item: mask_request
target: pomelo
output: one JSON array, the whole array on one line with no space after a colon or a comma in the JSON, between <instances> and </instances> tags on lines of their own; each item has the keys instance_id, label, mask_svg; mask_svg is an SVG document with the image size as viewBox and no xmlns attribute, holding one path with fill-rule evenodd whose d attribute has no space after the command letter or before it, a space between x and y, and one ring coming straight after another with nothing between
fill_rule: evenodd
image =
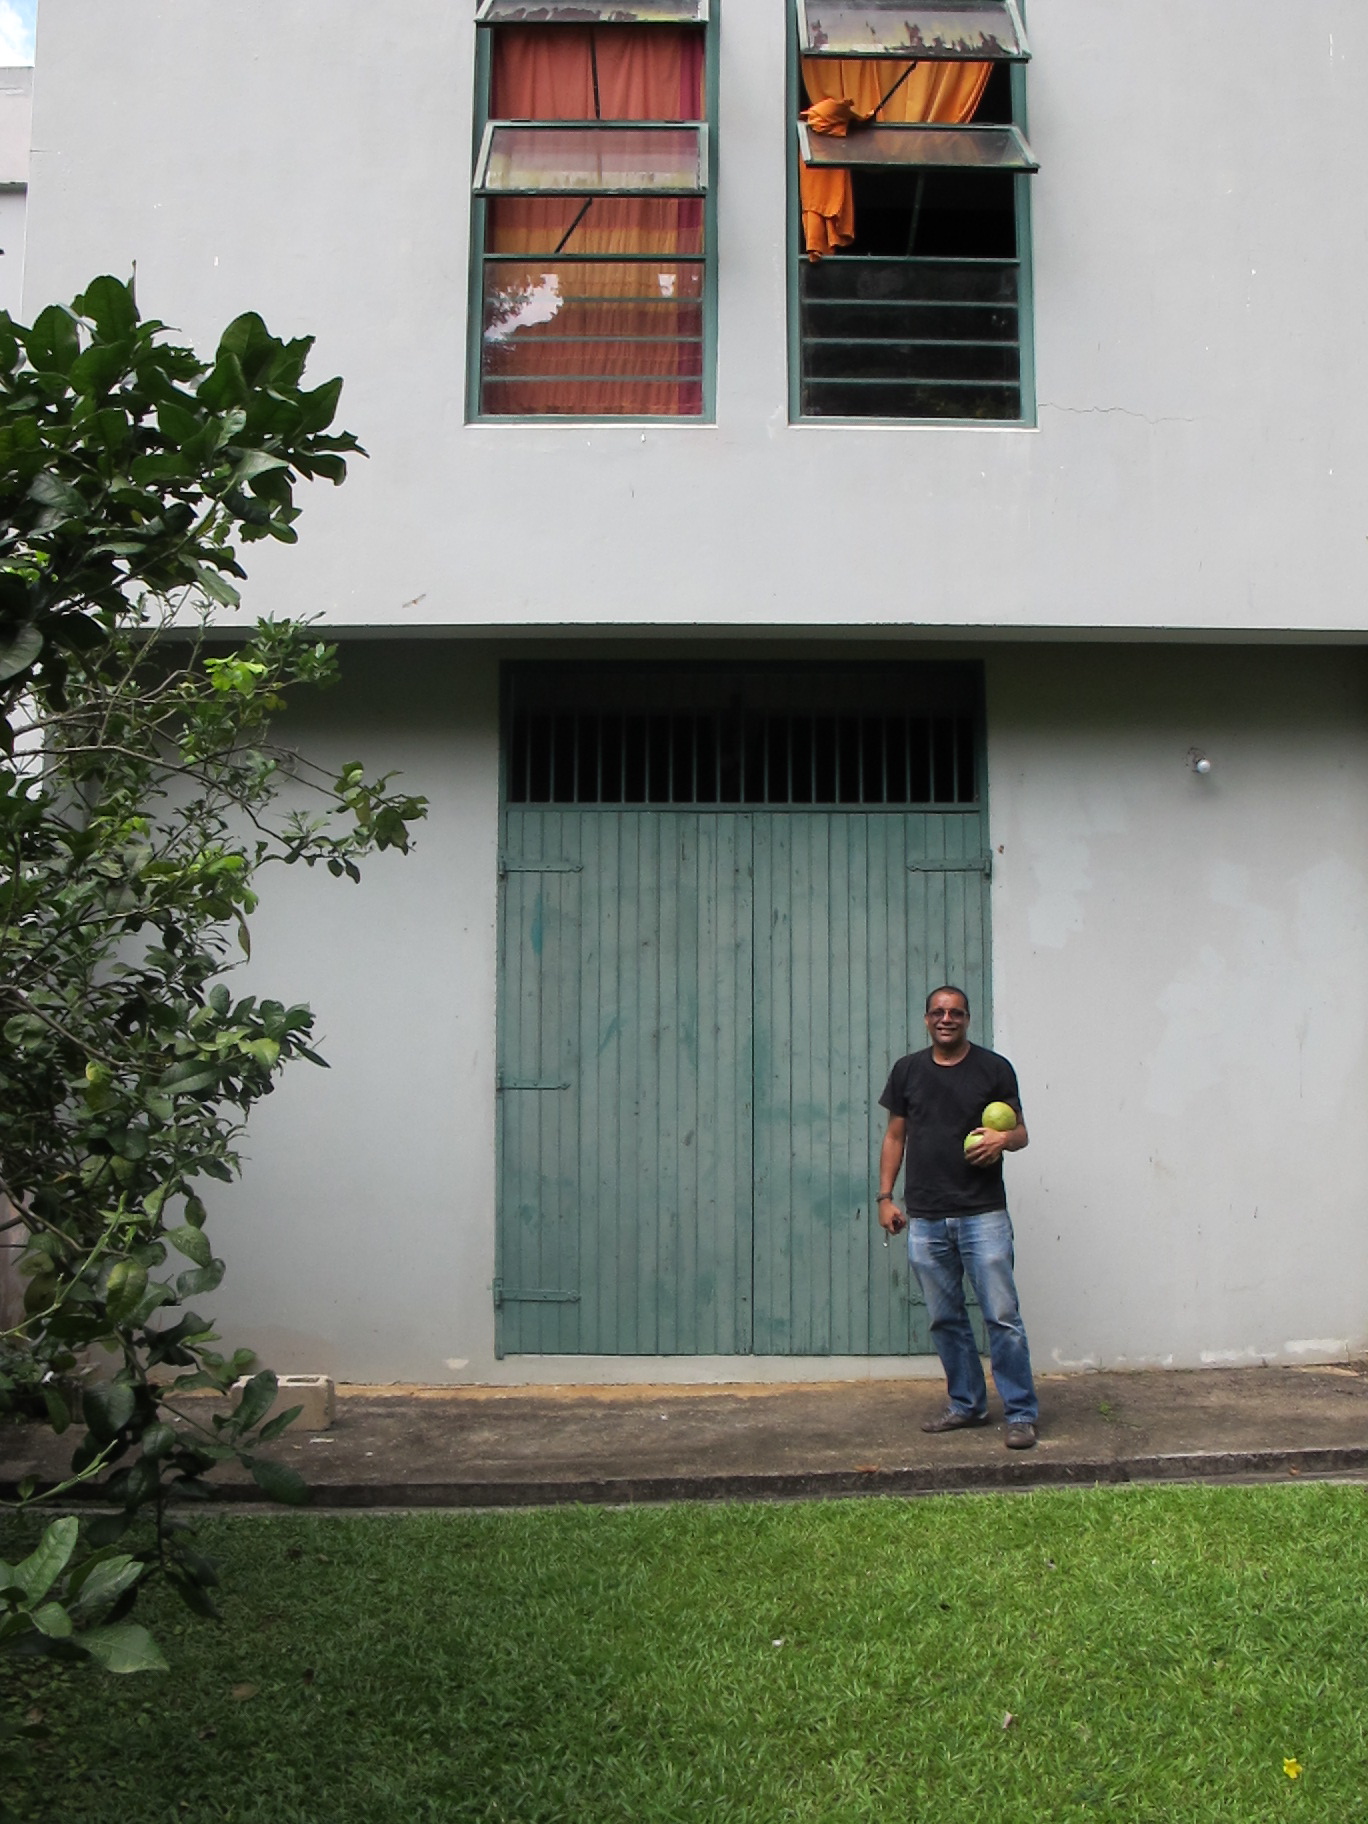
<instances>
[{"instance_id":1,"label":"pomelo","mask_svg":"<svg viewBox=\"0 0 1368 1824\"><path fill-rule=\"evenodd\" d=\"M982 1126L1000 1132L1011 1132L1018 1126L1018 1117L1016 1111L1009 1105L999 1100L986 1106L982 1115Z\"/></svg>"}]
</instances>

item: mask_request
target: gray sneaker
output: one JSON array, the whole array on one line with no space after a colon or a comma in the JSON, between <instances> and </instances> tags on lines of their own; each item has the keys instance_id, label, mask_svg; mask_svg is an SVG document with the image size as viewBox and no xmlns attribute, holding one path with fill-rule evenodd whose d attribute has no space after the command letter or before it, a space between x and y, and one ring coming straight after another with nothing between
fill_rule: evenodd
<instances>
[{"instance_id":1,"label":"gray sneaker","mask_svg":"<svg viewBox=\"0 0 1368 1824\"><path fill-rule=\"evenodd\" d=\"M988 1416L986 1412L979 1414L965 1412L952 1406L947 1406L939 1416L922 1424L921 1428L924 1433L937 1434L983 1426L988 1422Z\"/></svg>"}]
</instances>

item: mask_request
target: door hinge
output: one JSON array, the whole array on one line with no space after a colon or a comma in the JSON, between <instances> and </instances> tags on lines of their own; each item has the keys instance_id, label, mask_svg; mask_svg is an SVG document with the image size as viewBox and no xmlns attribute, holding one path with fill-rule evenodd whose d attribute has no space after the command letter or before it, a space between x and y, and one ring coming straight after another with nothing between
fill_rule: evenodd
<instances>
[{"instance_id":1,"label":"door hinge","mask_svg":"<svg viewBox=\"0 0 1368 1824\"><path fill-rule=\"evenodd\" d=\"M583 864L565 860L533 861L500 856L500 875L518 874L575 873L583 871Z\"/></svg>"},{"instance_id":2,"label":"door hinge","mask_svg":"<svg viewBox=\"0 0 1368 1824\"><path fill-rule=\"evenodd\" d=\"M548 1289L507 1289L500 1277L493 1280L493 1301L496 1309L508 1302L571 1303L581 1302L581 1294L577 1292Z\"/></svg>"},{"instance_id":3,"label":"door hinge","mask_svg":"<svg viewBox=\"0 0 1368 1824\"><path fill-rule=\"evenodd\" d=\"M926 860L907 864L907 871L921 873L980 873L986 878L992 878L992 853L985 852L977 856L951 859Z\"/></svg>"},{"instance_id":4,"label":"door hinge","mask_svg":"<svg viewBox=\"0 0 1368 1824\"><path fill-rule=\"evenodd\" d=\"M496 1093L502 1093L506 1091L560 1091L569 1089L571 1085L570 1081L505 1080L501 1074L496 1080Z\"/></svg>"}]
</instances>

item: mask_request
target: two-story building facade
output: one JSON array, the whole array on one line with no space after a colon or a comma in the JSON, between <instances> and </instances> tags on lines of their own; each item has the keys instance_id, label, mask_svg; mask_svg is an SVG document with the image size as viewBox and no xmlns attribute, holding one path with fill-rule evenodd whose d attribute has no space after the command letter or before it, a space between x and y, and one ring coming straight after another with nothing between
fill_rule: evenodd
<instances>
[{"instance_id":1,"label":"two-story building facade","mask_svg":"<svg viewBox=\"0 0 1368 1824\"><path fill-rule=\"evenodd\" d=\"M309 494L297 550L250 555L252 612L317 615L343 646L344 685L299 718L315 751L394 764L433 804L410 860L376 862L358 894L310 877L273 881L259 916L253 977L318 1009L330 1072L296 1072L254 1119L246 1176L211 1212L228 1266L220 1322L275 1366L365 1381L723 1380L927 1371L925 1323L873 1213L880 1091L891 1061L920 1043L923 996L947 979L970 991L975 1035L1015 1060L1033 1144L1008 1164L1021 1290L1039 1368L1335 1359L1368 1344L1368 1163L1356 1139L1368 1093L1368 447L1364 429L1368 16L1356 0L1152 0L1134 9L1065 0L527 0L205 0L41 0L24 308L135 266L142 305L206 348L235 313L256 308L276 333L317 334L316 373L346 376L342 417L370 452L343 488Z\"/></svg>"}]
</instances>

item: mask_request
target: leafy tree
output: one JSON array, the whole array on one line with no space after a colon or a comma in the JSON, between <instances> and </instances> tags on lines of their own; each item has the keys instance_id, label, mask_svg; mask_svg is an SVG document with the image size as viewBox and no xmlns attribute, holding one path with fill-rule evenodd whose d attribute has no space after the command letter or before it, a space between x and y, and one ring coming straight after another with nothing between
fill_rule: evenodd
<instances>
[{"instance_id":1,"label":"leafy tree","mask_svg":"<svg viewBox=\"0 0 1368 1824\"><path fill-rule=\"evenodd\" d=\"M212 1613L216 1571L173 1506L206 1497L208 1471L235 1456L271 1498L301 1499L301 1479L262 1453L295 1414L273 1412L277 1382L244 1352L219 1353L211 1320L193 1309L224 1277L209 1236L205 1181L232 1181L244 1122L290 1061L317 1057L308 1007L234 992L227 977L248 955L259 873L271 863L318 865L354 881L371 851L404 850L425 803L353 763L332 776L271 741L271 722L295 690L332 681L336 655L298 623L262 623L234 650L215 644L208 617L237 602L238 546L263 538L295 542L294 484L304 476L343 482L356 439L331 430L342 382L302 386L311 339L279 341L254 314L228 325L211 366L139 315L132 286L102 276L68 308L47 308L28 329L0 314L0 1184L24 1244L24 1322L0 1336L0 1396L27 1388L57 1432L76 1426L73 1478L94 1479L116 1511L86 1528L87 1557L75 1559L75 1529L60 1521L20 1567L0 1566L0 1645L69 1653L80 1647L116 1670L150 1662L120 1626L148 1573L162 1573L197 1612Z\"/></svg>"}]
</instances>

